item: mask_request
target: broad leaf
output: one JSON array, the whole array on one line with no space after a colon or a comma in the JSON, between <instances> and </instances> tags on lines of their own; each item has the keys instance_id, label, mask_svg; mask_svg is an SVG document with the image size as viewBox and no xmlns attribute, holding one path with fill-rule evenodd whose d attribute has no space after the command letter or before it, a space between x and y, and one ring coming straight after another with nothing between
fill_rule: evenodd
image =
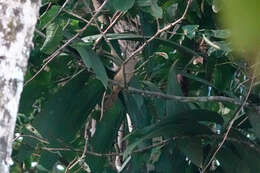
<instances>
[{"instance_id":1,"label":"broad leaf","mask_svg":"<svg viewBox=\"0 0 260 173\"><path fill-rule=\"evenodd\" d=\"M166 113L166 101L164 99L156 98L154 100L154 106L156 110L156 112L155 112L159 117L160 118L164 117ZM157 86L149 81L145 81L143 82L146 87L144 87L148 90L158 92L162 92Z\"/></svg>"},{"instance_id":2,"label":"broad leaf","mask_svg":"<svg viewBox=\"0 0 260 173\"><path fill-rule=\"evenodd\" d=\"M96 129L95 133L89 144L94 152L102 153L106 153L107 152L113 148L113 143L116 139L118 130L121 124L122 120L124 116L124 110L122 106L122 104L118 98L117 101L113 106L113 107L106 111L103 116L102 120L97 122ZM105 166L105 157L99 157L91 155L87 155L86 160L89 165L91 170L96 173L102 173L103 170Z\"/></svg>"},{"instance_id":3,"label":"broad leaf","mask_svg":"<svg viewBox=\"0 0 260 173\"><path fill-rule=\"evenodd\" d=\"M58 13L61 7L56 5L52 5L54 6L50 6L52 7L40 17L39 23L39 27L41 30L44 26L45 28L45 25L55 17L56 17L56 16Z\"/></svg>"},{"instance_id":4,"label":"broad leaf","mask_svg":"<svg viewBox=\"0 0 260 173\"><path fill-rule=\"evenodd\" d=\"M236 172L250 173L250 171L248 165L244 161L240 159L238 155L237 155L228 148L222 147L220 151L217 153L216 157L220 163L220 166L224 169L225 173L238 173Z\"/></svg>"},{"instance_id":5,"label":"broad leaf","mask_svg":"<svg viewBox=\"0 0 260 173\"><path fill-rule=\"evenodd\" d=\"M213 78L214 76L214 81L216 88L217 88L222 91L224 90L228 90L230 88L232 80L234 79L234 75L233 74L235 69L230 65L228 64L223 64L225 65L217 66L215 69L214 74Z\"/></svg>"},{"instance_id":6,"label":"broad leaf","mask_svg":"<svg viewBox=\"0 0 260 173\"><path fill-rule=\"evenodd\" d=\"M185 171L185 167L186 163L185 159L185 155L175 146L170 145L169 147L164 147L162 150L162 152L158 161L154 164L155 166L155 170L161 173L180 173ZM171 151L173 152L168 152Z\"/></svg>"},{"instance_id":7,"label":"broad leaf","mask_svg":"<svg viewBox=\"0 0 260 173\"><path fill-rule=\"evenodd\" d=\"M181 91L180 85L177 80L177 76L175 70L175 65L174 63L170 69L168 76L167 94L179 96L183 96L182 89ZM180 113L189 110L189 106L185 103L180 102L176 100L167 100L166 104L167 116L175 116Z\"/></svg>"},{"instance_id":8,"label":"broad leaf","mask_svg":"<svg viewBox=\"0 0 260 173\"><path fill-rule=\"evenodd\" d=\"M173 47L177 49L179 51L186 54L193 56L198 56L200 55L193 50L178 43L174 41L162 39L163 38L154 38L155 43L162 44L166 46ZM151 38L151 36L145 36L136 34L128 33L109 33L107 34L106 35L108 40L145 40ZM96 40L101 36L103 36L100 34L96 34L98 35L94 35L83 37L82 40L87 43L91 43Z\"/></svg>"},{"instance_id":9,"label":"broad leaf","mask_svg":"<svg viewBox=\"0 0 260 173\"><path fill-rule=\"evenodd\" d=\"M55 23L53 23L49 25L48 26L46 29L46 38L44 43L41 48L41 51L47 54L50 54L54 52L58 47L63 37L63 33L62 28L59 24Z\"/></svg>"},{"instance_id":10,"label":"broad leaf","mask_svg":"<svg viewBox=\"0 0 260 173\"><path fill-rule=\"evenodd\" d=\"M256 110L250 109L248 112L248 116L251 124L255 133L255 134L258 138L259 140L260 138L260 113Z\"/></svg>"},{"instance_id":11,"label":"broad leaf","mask_svg":"<svg viewBox=\"0 0 260 173\"><path fill-rule=\"evenodd\" d=\"M96 75L96 78L100 80L106 88L108 84L108 77L105 69L98 55L89 47L85 44L77 43L78 44L74 44L73 47L74 48L78 51L84 63L87 67L92 69Z\"/></svg>"},{"instance_id":12,"label":"broad leaf","mask_svg":"<svg viewBox=\"0 0 260 173\"><path fill-rule=\"evenodd\" d=\"M182 28L183 32L184 30L184 35L190 39L192 40L194 38L199 27L199 25L186 25L182 26Z\"/></svg>"},{"instance_id":13,"label":"broad leaf","mask_svg":"<svg viewBox=\"0 0 260 173\"><path fill-rule=\"evenodd\" d=\"M176 120L180 120L193 121L199 121L197 122L204 121L213 122L219 124L223 124L224 122L224 120L221 115L215 112L206 110L202 110L198 109L199 110L193 110L185 112L184 112L178 116L175 117Z\"/></svg>"},{"instance_id":14,"label":"broad leaf","mask_svg":"<svg viewBox=\"0 0 260 173\"><path fill-rule=\"evenodd\" d=\"M35 134L33 134L29 131L27 129L23 129L23 132L22 130L24 136L23 139L21 146L19 146L19 149L17 154L15 154L15 158L18 162L22 162L29 158L30 158L31 154L32 154L36 147L39 142L39 141L34 138L30 137L34 135ZM26 136L27 135L29 136Z\"/></svg>"},{"instance_id":15,"label":"broad leaf","mask_svg":"<svg viewBox=\"0 0 260 173\"><path fill-rule=\"evenodd\" d=\"M133 127L133 128L138 129L142 128L150 124L150 121L151 117L149 117L149 116L146 103L143 96L140 95L130 94L125 93L124 96L124 100L126 105L127 111L129 114ZM140 84L139 84L134 80L131 81L130 86L137 88L140 88Z\"/></svg>"},{"instance_id":16,"label":"broad leaf","mask_svg":"<svg viewBox=\"0 0 260 173\"><path fill-rule=\"evenodd\" d=\"M252 148L249 146L238 143L234 144L234 145L237 150L238 154L239 154L242 161L243 163L244 161L246 165L247 164L250 170L250 173L260 172L260 156L259 145L257 149ZM235 167L238 165L234 166Z\"/></svg>"},{"instance_id":17,"label":"broad leaf","mask_svg":"<svg viewBox=\"0 0 260 173\"><path fill-rule=\"evenodd\" d=\"M178 148L185 154L188 158L189 159L197 166L201 168L202 168L203 158L203 148L201 143L201 139L197 138L189 138L185 139L181 139L176 141L177 143Z\"/></svg>"},{"instance_id":18,"label":"broad leaf","mask_svg":"<svg viewBox=\"0 0 260 173\"><path fill-rule=\"evenodd\" d=\"M162 11L161 7L158 6L157 1L159 0L136 0L137 6L139 6L141 10L142 10L149 13L153 16L157 18L162 18L163 11Z\"/></svg>"},{"instance_id":19,"label":"broad leaf","mask_svg":"<svg viewBox=\"0 0 260 173\"><path fill-rule=\"evenodd\" d=\"M212 134L211 130L207 127L199 123L201 121L208 121L212 122L221 123L223 122L223 119L216 113L210 111L202 110L190 110L192 111L182 112L180 113L175 116L169 116L157 123L146 127L145 128L136 130L126 137L130 142L130 144L127 148L124 154L124 158L130 154L135 148L145 140L160 136L170 137L179 136L205 134Z\"/></svg>"},{"instance_id":20,"label":"broad leaf","mask_svg":"<svg viewBox=\"0 0 260 173\"><path fill-rule=\"evenodd\" d=\"M87 73L83 73L80 77L74 80L69 83L51 98L49 100L43 107L41 113L36 118L33 123L35 128L39 131L41 135L51 141L57 141L57 137L67 142L73 140L76 132L80 129L87 117L87 116L91 110L95 106L97 102L101 100L101 96L104 89L98 81L93 80L89 80L89 84L85 86L86 79L87 78L83 76Z\"/></svg>"},{"instance_id":21,"label":"broad leaf","mask_svg":"<svg viewBox=\"0 0 260 173\"><path fill-rule=\"evenodd\" d=\"M126 1L118 0L111 0L111 2L115 10L127 11L128 10L133 7L133 6L135 2L135 0L124 0Z\"/></svg>"},{"instance_id":22,"label":"broad leaf","mask_svg":"<svg viewBox=\"0 0 260 173\"><path fill-rule=\"evenodd\" d=\"M48 171L48 173L51 169L52 171L54 166L58 161L59 156L58 153L51 152L47 151L43 151L41 154L40 160L39 161L39 165L43 167L45 169L40 169L39 172L42 173L46 173L47 171L44 170L48 170Z\"/></svg>"},{"instance_id":23,"label":"broad leaf","mask_svg":"<svg viewBox=\"0 0 260 173\"><path fill-rule=\"evenodd\" d=\"M75 138L79 129L81 129L89 114L96 104L101 100L104 88L100 82L96 80L88 80L88 84L86 85L87 77L86 79L87 73L83 73L75 79L71 81L67 84L61 90L56 93L44 104L40 113L33 122L33 125L44 138L50 143L49 147L60 147L61 145L70 146L70 144ZM67 159L72 159L71 157L67 158L73 151L62 151L62 156Z\"/></svg>"}]
</instances>

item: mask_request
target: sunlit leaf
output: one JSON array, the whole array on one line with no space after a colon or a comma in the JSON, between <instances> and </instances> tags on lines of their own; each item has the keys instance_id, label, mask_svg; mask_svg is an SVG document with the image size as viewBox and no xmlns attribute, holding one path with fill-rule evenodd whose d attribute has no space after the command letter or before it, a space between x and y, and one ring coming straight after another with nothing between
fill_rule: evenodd
<instances>
[{"instance_id":1,"label":"sunlit leaf","mask_svg":"<svg viewBox=\"0 0 260 173\"><path fill-rule=\"evenodd\" d=\"M58 13L61 7L56 5L52 5L54 6L50 6L52 7L40 17L39 24L39 28L41 28L45 27L45 25L55 17L56 17L56 16Z\"/></svg>"},{"instance_id":2,"label":"sunlit leaf","mask_svg":"<svg viewBox=\"0 0 260 173\"><path fill-rule=\"evenodd\" d=\"M46 38L44 43L41 48L41 51L47 54L50 54L54 52L58 47L63 37L63 33L62 28L59 24L55 23L53 23L49 25L48 26L46 29Z\"/></svg>"}]
</instances>

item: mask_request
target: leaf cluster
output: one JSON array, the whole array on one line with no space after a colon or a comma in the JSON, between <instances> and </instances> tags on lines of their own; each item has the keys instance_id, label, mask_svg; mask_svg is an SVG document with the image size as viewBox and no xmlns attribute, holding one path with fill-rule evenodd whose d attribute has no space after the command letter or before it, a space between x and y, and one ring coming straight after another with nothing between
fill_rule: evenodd
<instances>
[{"instance_id":1,"label":"leaf cluster","mask_svg":"<svg viewBox=\"0 0 260 173\"><path fill-rule=\"evenodd\" d=\"M84 172L107 173L120 172L165 173L169 172L188 173L206 172L219 173L253 173L260 172L260 116L258 110L252 108L259 104L259 88L257 82L250 91L251 74L245 61L236 57L228 40L232 32L220 26L217 19L221 12L215 0L193 0L184 19L172 28L161 33L146 46L137 57L138 61L131 82L119 87L123 88L110 109L104 110L103 105L107 96L113 92L113 87L118 86L113 80L118 70L126 59L124 50L120 49L120 41L134 42L141 46L161 28L181 17L187 5L186 0L110 0L93 21L92 19L96 11L92 1L70 0L43 0L34 38L34 47L31 53L25 78L26 83L22 94L14 141L13 158L15 162L11 172ZM104 33L119 13L121 21L138 16L139 21L138 32L117 33L111 28ZM248 92L250 92L246 107L239 113L223 145L214 156L238 107L237 103L224 100L209 101L196 98L222 96L243 102ZM157 92L181 97L178 99L167 99L151 93ZM130 92L130 87L147 91L146 93ZM182 101L183 97L196 97L193 101ZM206 167L213 157L213 161ZM101 21L102 16L105 20Z\"/></svg>"}]
</instances>

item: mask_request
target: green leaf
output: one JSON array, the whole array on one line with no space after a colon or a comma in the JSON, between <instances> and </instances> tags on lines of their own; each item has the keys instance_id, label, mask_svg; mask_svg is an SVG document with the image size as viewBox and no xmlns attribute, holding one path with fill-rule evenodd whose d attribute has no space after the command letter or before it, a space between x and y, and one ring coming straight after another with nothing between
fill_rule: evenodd
<instances>
[{"instance_id":1,"label":"green leaf","mask_svg":"<svg viewBox=\"0 0 260 173\"><path fill-rule=\"evenodd\" d=\"M54 6L50 6L52 7L40 17L39 24L39 28L41 29L50 21L57 15L61 7L60 6L52 5Z\"/></svg>"},{"instance_id":2,"label":"green leaf","mask_svg":"<svg viewBox=\"0 0 260 173\"><path fill-rule=\"evenodd\" d=\"M150 155L149 156L149 151L145 151L147 152L143 152L135 153L133 156L129 157L130 161L130 162L125 166L124 171L120 171L120 172L125 173L138 173L141 171L139 170L144 170L146 169L146 165ZM124 162L125 162L128 160L126 159Z\"/></svg>"},{"instance_id":3,"label":"green leaf","mask_svg":"<svg viewBox=\"0 0 260 173\"><path fill-rule=\"evenodd\" d=\"M198 85L204 84L203 85L207 86L211 86L212 88L217 89L212 83L202 78L196 76L196 75L184 72L180 74L185 77L195 81L201 84Z\"/></svg>"},{"instance_id":4,"label":"green leaf","mask_svg":"<svg viewBox=\"0 0 260 173\"><path fill-rule=\"evenodd\" d=\"M124 0L126 1L118 0L111 0L112 5L116 11L117 10L126 11L133 7L133 6L135 2L135 0Z\"/></svg>"},{"instance_id":5,"label":"green leaf","mask_svg":"<svg viewBox=\"0 0 260 173\"><path fill-rule=\"evenodd\" d=\"M168 76L167 93L167 94L179 96L183 96L183 94L179 84L177 80L177 76L175 70L175 65L174 63L170 69ZM166 104L167 116L176 116L174 115L181 113L179 112L184 112L188 110L189 110L189 106L185 103L182 103L178 101L174 100L167 100Z\"/></svg>"},{"instance_id":6,"label":"green leaf","mask_svg":"<svg viewBox=\"0 0 260 173\"><path fill-rule=\"evenodd\" d=\"M96 78L100 80L103 84L105 88L107 87L108 83L108 77L105 69L98 55L89 47L86 44L78 43L71 46L74 48L78 51L85 65L89 68L93 69L94 73L96 74Z\"/></svg>"},{"instance_id":7,"label":"green leaf","mask_svg":"<svg viewBox=\"0 0 260 173\"><path fill-rule=\"evenodd\" d=\"M71 146L71 142L76 138L77 133L82 127L86 121L90 112L93 110L97 103L101 101L102 95L104 91L104 88L101 83L97 80L87 80L87 73L81 73L79 76L71 81L51 97L49 99L42 107L42 109L38 116L35 118L32 124L45 139L50 143L49 147L54 147L52 148L63 146ZM62 151L61 154L64 159L71 159L71 155L74 151ZM52 164L56 164L53 160ZM88 82L86 85L86 80Z\"/></svg>"},{"instance_id":8,"label":"green leaf","mask_svg":"<svg viewBox=\"0 0 260 173\"><path fill-rule=\"evenodd\" d=\"M124 115L124 110L122 104L118 98L117 102L113 105L114 106L105 112L101 121L97 122L96 129L95 133L89 144L94 152L102 153L106 153L107 152L113 148L113 143L117 137L117 133L123 119ZM105 157L98 157L91 155L87 155L86 160L89 165L91 170L96 173L102 173L103 170L105 165Z\"/></svg>"},{"instance_id":9,"label":"green leaf","mask_svg":"<svg viewBox=\"0 0 260 173\"><path fill-rule=\"evenodd\" d=\"M162 125L161 124L153 125L146 127L142 129L136 130L130 134L127 138L130 142L130 145L128 145L124 153L123 159L124 157L124 160L127 156L131 154L134 149L144 141L151 138L160 136L165 135L177 136L177 134L183 134L183 129L188 128L188 126L183 124L179 125L171 123Z\"/></svg>"},{"instance_id":10,"label":"green leaf","mask_svg":"<svg viewBox=\"0 0 260 173\"><path fill-rule=\"evenodd\" d=\"M201 56L200 55L191 49L180 44L174 41L158 38L154 38L155 44L162 44L171 48L175 48L179 51L183 53L185 53L185 55L197 56ZM152 36L147 36L135 34L127 33L107 33L106 36L108 40L144 40L152 38L150 37ZM100 34L96 34L98 35L94 35L83 37L82 40L87 43L91 43L98 39L98 38L103 35Z\"/></svg>"},{"instance_id":11,"label":"green leaf","mask_svg":"<svg viewBox=\"0 0 260 173\"><path fill-rule=\"evenodd\" d=\"M175 20L177 15L178 9L179 4L178 3L175 3L171 4L169 7L168 5L166 12L167 10L167 14L168 16L170 22L171 20L171 22Z\"/></svg>"},{"instance_id":12,"label":"green leaf","mask_svg":"<svg viewBox=\"0 0 260 173\"><path fill-rule=\"evenodd\" d=\"M200 168L202 168L203 158L203 148L201 142L202 141L198 138L191 138L187 139L181 139L176 141L178 147L194 164Z\"/></svg>"},{"instance_id":13,"label":"green leaf","mask_svg":"<svg viewBox=\"0 0 260 173\"><path fill-rule=\"evenodd\" d=\"M212 55L217 57L226 56L232 51L231 46L230 48L230 44L229 44L224 41L216 41L212 44L214 44L214 46L211 46L208 50L207 52L208 56L212 56ZM215 53L217 54L212 54Z\"/></svg>"},{"instance_id":14,"label":"green leaf","mask_svg":"<svg viewBox=\"0 0 260 173\"><path fill-rule=\"evenodd\" d=\"M164 173L180 173L184 172L186 163L185 158L185 157L181 151L175 146L171 146L171 144L168 148L167 146L162 149L162 152L159 159L154 165L155 165L155 169L157 172ZM173 152L168 152L171 151Z\"/></svg>"},{"instance_id":15,"label":"green leaf","mask_svg":"<svg viewBox=\"0 0 260 173\"><path fill-rule=\"evenodd\" d=\"M260 113L256 110L251 109L248 111L248 115L249 119L254 131L257 138L260 139Z\"/></svg>"},{"instance_id":16,"label":"green leaf","mask_svg":"<svg viewBox=\"0 0 260 173\"><path fill-rule=\"evenodd\" d=\"M159 118L161 118L165 116L166 112L166 101L164 99L156 98L154 100L154 104L156 111L157 115L158 113ZM144 85L147 87L144 87L148 90L158 92L162 92L155 84L149 81L143 81Z\"/></svg>"},{"instance_id":17,"label":"green leaf","mask_svg":"<svg viewBox=\"0 0 260 173\"><path fill-rule=\"evenodd\" d=\"M40 98L40 97L44 97L47 98L49 93L48 89L51 86L49 82L50 82L51 74L52 73L44 71L38 75L36 78L26 85L23 89L19 106L19 113L23 113L29 115L34 110L33 106L36 100ZM28 79L32 77L32 74L31 74L28 69L26 77ZM30 94L33 92L35 94Z\"/></svg>"},{"instance_id":18,"label":"green leaf","mask_svg":"<svg viewBox=\"0 0 260 173\"><path fill-rule=\"evenodd\" d=\"M189 111L183 112L176 114L176 116L169 116L157 123L146 127L145 128L136 130L126 137L130 142L132 144L128 145L124 154L124 158L126 158L134 149L135 148L145 140L160 136L170 137L179 136L191 135L202 134L211 134L211 130L207 127L199 123L201 121L219 122L223 122L223 120L219 115L219 114L209 111L205 110L193 110ZM209 115L212 114L213 116Z\"/></svg>"},{"instance_id":19,"label":"green leaf","mask_svg":"<svg viewBox=\"0 0 260 173\"><path fill-rule=\"evenodd\" d=\"M225 65L218 66L216 67L213 75L214 77L214 81L216 88L217 88L222 91L225 90L229 90L231 85L232 80L234 79L234 75L233 75L235 71L235 69L231 66L228 64L223 64Z\"/></svg>"},{"instance_id":20,"label":"green leaf","mask_svg":"<svg viewBox=\"0 0 260 173\"><path fill-rule=\"evenodd\" d=\"M50 143L55 144L59 144L58 139L62 140L64 143L69 142L74 139L77 131L81 128L88 116L88 115L98 102L101 100L104 89L102 85L99 81L95 80L89 80L87 85L85 84L87 80L87 73L81 73L78 77L71 81L67 84L60 90L51 97L49 99L43 106L41 111L37 117L33 120L33 125L43 137L47 139Z\"/></svg>"},{"instance_id":21,"label":"green leaf","mask_svg":"<svg viewBox=\"0 0 260 173\"><path fill-rule=\"evenodd\" d=\"M62 28L59 24L55 23L53 23L49 25L48 26L46 29L46 38L40 50L45 53L47 54L51 54L52 53L57 49L61 42L63 37L63 32Z\"/></svg>"},{"instance_id":22,"label":"green leaf","mask_svg":"<svg viewBox=\"0 0 260 173\"><path fill-rule=\"evenodd\" d=\"M127 111L129 114L133 127L139 129L144 127L150 124L150 120L152 118L150 117L149 116L147 108L146 103L143 96L139 95L124 93L124 100L126 105ZM137 88L140 88L140 85L136 80L132 79L130 86Z\"/></svg>"},{"instance_id":23,"label":"green leaf","mask_svg":"<svg viewBox=\"0 0 260 173\"><path fill-rule=\"evenodd\" d=\"M220 151L217 153L216 157L219 162L220 162L220 166L224 169L225 173L235 173L239 172L244 173L250 173L250 171L248 165L244 161L240 159L238 155L235 154L231 149L224 147L222 147Z\"/></svg>"},{"instance_id":24,"label":"green leaf","mask_svg":"<svg viewBox=\"0 0 260 173\"><path fill-rule=\"evenodd\" d=\"M127 109L128 112L132 123L134 128L138 128L136 129L142 128L146 125L148 125L149 121L149 116L147 114L147 110L145 104L139 105L138 104L135 97L130 94L124 94L124 98ZM142 112L141 114L139 113ZM138 99L140 99L139 97ZM141 99L143 99L142 97Z\"/></svg>"},{"instance_id":25,"label":"green leaf","mask_svg":"<svg viewBox=\"0 0 260 173\"><path fill-rule=\"evenodd\" d=\"M58 159L59 157L57 153L53 153L48 151L44 151L41 153L40 162L39 160L39 165L43 166L42 167L41 169L41 166L39 171L42 172L46 172L47 169L48 171L48 172L52 170L53 169L53 165L58 162Z\"/></svg>"},{"instance_id":26,"label":"green leaf","mask_svg":"<svg viewBox=\"0 0 260 173\"><path fill-rule=\"evenodd\" d=\"M22 163L23 162L27 159L30 158L30 157L35 149L35 148L39 142L39 141L34 138L30 137L31 136L35 135L29 131L25 128L22 130L24 136L23 139L21 146L19 148L18 152L15 156L15 158L18 162ZM29 136L26 136L27 135Z\"/></svg>"},{"instance_id":27,"label":"green leaf","mask_svg":"<svg viewBox=\"0 0 260 173\"><path fill-rule=\"evenodd\" d=\"M158 6L157 1L159 0L136 0L137 6L141 8L140 9L144 11L144 12L148 12L149 13L153 16L157 18L162 18L163 13L162 8Z\"/></svg>"},{"instance_id":28,"label":"green leaf","mask_svg":"<svg viewBox=\"0 0 260 173\"><path fill-rule=\"evenodd\" d=\"M192 40L195 36L197 31L198 31L199 25L185 25L183 26L182 27L183 32L184 30L184 35L190 39Z\"/></svg>"},{"instance_id":29,"label":"green leaf","mask_svg":"<svg viewBox=\"0 0 260 173\"><path fill-rule=\"evenodd\" d=\"M253 173L260 172L260 157L259 146L256 146L258 150L255 150L254 146L252 149L251 147L247 145L243 145L239 143L235 143L234 145L238 152L242 161L242 162L239 163L242 164L243 162L248 165L249 169L250 169L250 173ZM238 165L234 165L235 168ZM241 172L240 170L237 172ZM232 165L232 160L231 163Z\"/></svg>"},{"instance_id":30,"label":"green leaf","mask_svg":"<svg viewBox=\"0 0 260 173\"><path fill-rule=\"evenodd\" d=\"M205 110L199 109L197 110L192 110L182 113L184 114L178 114L181 116L176 116L175 119L178 120L194 121L198 121L198 122L202 121L215 122L213 123L223 124L224 122L224 120L221 115L216 112Z\"/></svg>"}]
</instances>

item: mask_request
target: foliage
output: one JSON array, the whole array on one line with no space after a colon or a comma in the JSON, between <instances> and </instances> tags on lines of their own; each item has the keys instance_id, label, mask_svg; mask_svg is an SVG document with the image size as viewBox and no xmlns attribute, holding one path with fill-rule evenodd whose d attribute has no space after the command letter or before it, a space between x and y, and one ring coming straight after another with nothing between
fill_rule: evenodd
<instances>
[{"instance_id":1,"label":"foliage","mask_svg":"<svg viewBox=\"0 0 260 173\"><path fill-rule=\"evenodd\" d=\"M30 56L16 127L16 137L14 141L12 172L66 172L88 172L103 173L124 172L137 172L163 173L167 172L190 173L204 172L221 173L251 173L260 172L260 117L258 112L259 96L259 82L251 83L252 71L243 58L244 54L235 54L232 50L229 38L233 33L219 24L217 18L224 13L215 0L193 0L190 5L187 0L110 0L100 12L97 18L93 17L97 11L91 1L71 0L43 0L34 40L34 47ZM134 75L129 83L117 84L114 77L126 59L124 50L120 49L122 39L139 45L135 49L144 45L135 68ZM129 31L118 33L111 29L105 31L119 14L122 20L136 17L140 20L137 32ZM104 105L113 93L115 86L122 88L119 94L108 108ZM179 22L163 32L158 31L183 16ZM101 22L100 17L106 18L107 22ZM241 42L244 42L243 38L234 37ZM244 28L237 28L235 35ZM237 19L226 20L236 23ZM189 7L186 15L184 12L187 6Z\"/></svg>"}]
</instances>

